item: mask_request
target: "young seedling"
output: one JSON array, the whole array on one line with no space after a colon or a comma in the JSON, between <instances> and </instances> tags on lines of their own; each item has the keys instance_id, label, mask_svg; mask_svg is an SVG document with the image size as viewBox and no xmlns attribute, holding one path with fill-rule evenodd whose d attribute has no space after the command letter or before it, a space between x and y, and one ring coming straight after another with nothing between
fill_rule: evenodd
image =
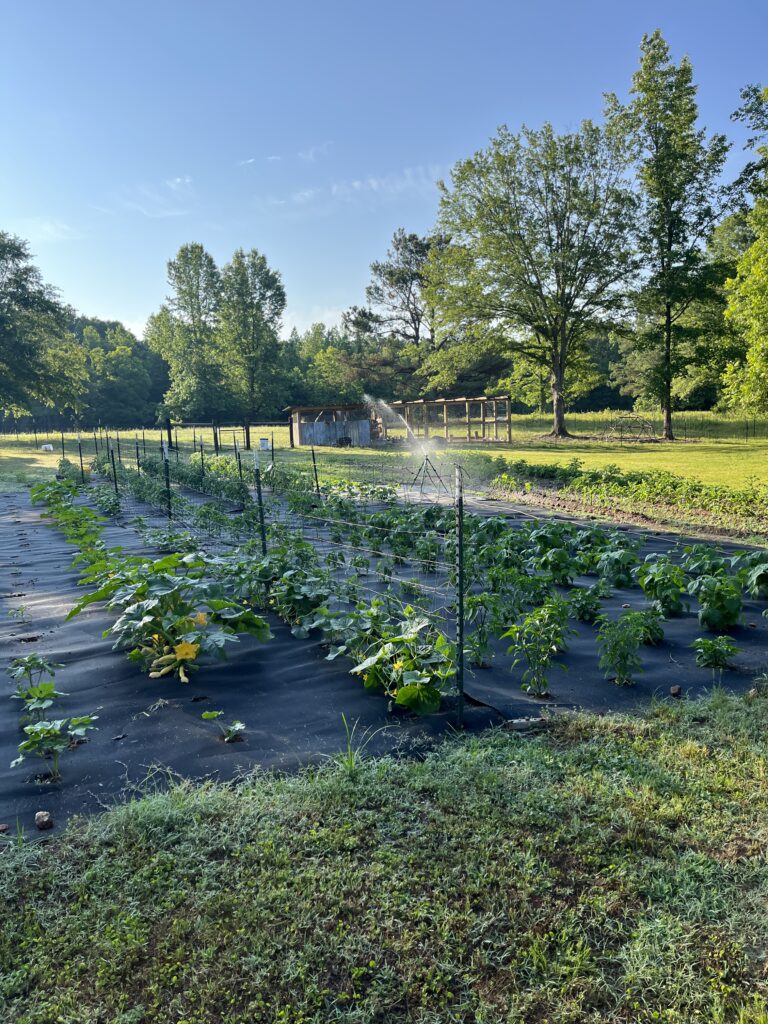
<instances>
[{"instance_id":1,"label":"young seedling","mask_svg":"<svg viewBox=\"0 0 768 1024\"><path fill-rule=\"evenodd\" d=\"M57 691L53 682L44 682L24 690L20 689L11 698L23 701L26 719L33 722L44 719L49 708L54 704L55 700L67 694Z\"/></svg>"},{"instance_id":2,"label":"young seedling","mask_svg":"<svg viewBox=\"0 0 768 1024\"><path fill-rule=\"evenodd\" d=\"M19 755L11 764L13 768L22 763L28 754L33 754L43 759L51 759L50 779L57 780L61 777L59 766L60 754L64 751L73 749L83 741L87 732L93 728L98 716L89 715L75 718L49 721L39 721L26 726L24 730L27 738L18 745Z\"/></svg>"},{"instance_id":3,"label":"young seedling","mask_svg":"<svg viewBox=\"0 0 768 1024\"><path fill-rule=\"evenodd\" d=\"M16 608L11 610L7 613L10 618L22 622L26 622L26 616L28 609L27 605L22 604Z\"/></svg>"},{"instance_id":4,"label":"young seedling","mask_svg":"<svg viewBox=\"0 0 768 1024\"><path fill-rule=\"evenodd\" d=\"M712 669L713 682L722 682L722 675L729 662L740 650L737 646L728 636L719 636L713 639L697 638L691 645L696 652L696 663L699 667Z\"/></svg>"},{"instance_id":5,"label":"young seedling","mask_svg":"<svg viewBox=\"0 0 768 1024\"><path fill-rule=\"evenodd\" d=\"M16 658L12 661L8 672L10 676L17 684L17 692L21 693L40 683L44 677L53 678L57 669L63 668L64 664L52 662L36 654Z\"/></svg>"},{"instance_id":6,"label":"young seedling","mask_svg":"<svg viewBox=\"0 0 768 1024\"><path fill-rule=\"evenodd\" d=\"M218 721L224 713L221 709L216 711L206 711L201 714L201 718L206 721L215 721L221 731L223 740L226 743L236 742L241 740L246 727L245 723L236 720L228 724Z\"/></svg>"}]
</instances>

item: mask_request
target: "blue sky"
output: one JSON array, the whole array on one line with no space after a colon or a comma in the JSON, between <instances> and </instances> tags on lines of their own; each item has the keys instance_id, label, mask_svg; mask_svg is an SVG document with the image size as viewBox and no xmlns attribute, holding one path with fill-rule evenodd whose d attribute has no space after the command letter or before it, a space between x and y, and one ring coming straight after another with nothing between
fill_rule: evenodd
<instances>
[{"instance_id":1,"label":"blue sky","mask_svg":"<svg viewBox=\"0 0 768 1024\"><path fill-rule=\"evenodd\" d=\"M253 0L0 0L0 82L4 99L0 161L0 228L29 238L40 269L66 300L87 315L121 319L137 331L166 296L165 262L184 241L200 241L223 263L236 247L257 247L283 275L288 297L286 327L336 320L343 308L362 301L370 262L382 256L396 227L425 232L434 222L437 205L436 178L447 175L453 163L484 145L499 124L536 126L548 119L562 130L601 113L603 91L627 92L642 33L660 26L678 58L686 52L694 62L703 122L711 129L742 136L728 124L742 84L767 80L768 5L757 0L648 2L551 0L548 4L441 0L264 3Z\"/></svg>"}]
</instances>

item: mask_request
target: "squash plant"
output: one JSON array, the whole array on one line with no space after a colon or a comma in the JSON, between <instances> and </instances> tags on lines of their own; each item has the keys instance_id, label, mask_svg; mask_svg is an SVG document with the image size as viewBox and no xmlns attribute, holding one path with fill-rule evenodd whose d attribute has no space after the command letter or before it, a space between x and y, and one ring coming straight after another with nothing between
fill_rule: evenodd
<instances>
[{"instance_id":1,"label":"squash plant","mask_svg":"<svg viewBox=\"0 0 768 1024\"><path fill-rule=\"evenodd\" d=\"M46 717L46 713L54 704L57 699L68 694L57 690L53 681L46 681L24 689L20 688L12 695L12 699L21 700L24 705L24 720L33 722L42 720Z\"/></svg>"},{"instance_id":2,"label":"squash plant","mask_svg":"<svg viewBox=\"0 0 768 1024\"><path fill-rule=\"evenodd\" d=\"M413 609L407 606L404 610L405 621L383 631L383 635L371 644L366 657L351 670L352 674L360 675L366 688L383 690L393 704L421 714L432 713L439 709L442 697L456 671L456 646L425 617L416 617Z\"/></svg>"}]
</instances>

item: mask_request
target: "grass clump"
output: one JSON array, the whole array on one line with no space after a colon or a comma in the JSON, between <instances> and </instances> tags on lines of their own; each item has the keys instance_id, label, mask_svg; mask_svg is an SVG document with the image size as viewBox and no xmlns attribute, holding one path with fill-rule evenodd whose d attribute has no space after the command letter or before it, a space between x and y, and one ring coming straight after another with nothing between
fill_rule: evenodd
<instances>
[{"instance_id":1,"label":"grass clump","mask_svg":"<svg viewBox=\"0 0 768 1024\"><path fill-rule=\"evenodd\" d=\"M235 787L181 785L69 827L62 837L43 846L8 843L0 860L0 894L5 908L0 939L0 1001L16 1024L182 1021L192 1024L370 1022L637 1022L767 1024L764 951L768 942L765 767L768 702L762 694L749 701L716 691L705 702L660 704L641 719L570 716L533 739L501 731L449 742L421 762L361 759L352 774L336 763L289 778L256 776Z\"/></svg>"}]
</instances>

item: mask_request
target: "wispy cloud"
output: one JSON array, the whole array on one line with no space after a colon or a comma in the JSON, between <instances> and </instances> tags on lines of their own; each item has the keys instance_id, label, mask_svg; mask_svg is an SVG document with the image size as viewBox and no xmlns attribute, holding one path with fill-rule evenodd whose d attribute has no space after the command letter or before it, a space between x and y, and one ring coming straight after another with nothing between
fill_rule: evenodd
<instances>
[{"instance_id":1,"label":"wispy cloud","mask_svg":"<svg viewBox=\"0 0 768 1024\"><path fill-rule=\"evenodd\" d=\"M358 198L367 196L396 197L406 193L420 192L426 194L434 191L436 181L445 171L438 165L421 166L406 168L401 171L379 176L374 175L348 180L338 180L331 185L330 189L332 197L351 202Z\"/></svg>"},{"instance_id":2,"label":"wispy cloud","mask_svg":"<svg viewBox=\"0 0 768 1024\"><path fill-rule=\"evenodd\" d=\"M191 179L184 178L166 180L163 188L143 184L124 191L117 196L118 205L124 209L141 214L149 219L163 219L187 216L189 212L188 208L182 204L183 200L192 198Z\"/></svg>"},{"instance_id":3,"label":"wispy cloud","mask_svg":"<svg viewBox=\"0 0 768 1024\"><path fill-rule=\"evenodd\" d=\"M255 163L256 158L252 157L251 158L243 159L238 161L238 166L244 166L249 165Z\"/></svg>"},{"instance_id":4,"label":"wispy cloud","mask_svg":"<svg viewBox=\"0 0 768 1024\"><path fill-rule=\"evenodd\" d=\"M192 179L190 175L185 175L167 179L166 178L165 185L173 192L187 194L191 193Z\"/></svg>"},{"instance_id":5,"label":"wispy cloud","mask_svg":"<svg viewBox=\"0 0 768 1024\"><path fill-rule=\"evenodd\" d=\"M303 162L312 163L327 155L331 146L331 142L327 141L317 145L312 145L305 149L299 151L297 155Z\"/></svg>"},{"instance_id":6,"label":"wispy cloud","mask_svg":"<svg viewBox=\"0 0 768 1024\"><path fill-rule=\"evenodd\" d=\"M267 157L268 162L278 162L282 160L282 157L278 155L271 155Z\"/></svg>"},{"instance_id":7,"label":"wispy cloud","mask_svg":"<svg viewBox=\"0 0 768 1024\"><path fill-rule=\"evenodd\" d=\"M358 178L336 180L326 184L309 186L296 190L284 197L260 197L258 201L264 207L283 207L327 214L340 205L360 203L387 203L408 195L434 196L436 189L435 182L445 174L445 169L438 165L421 165L382 175L369 175Z\"/></svg>"},{"instance_id":8,"label":"wispy cloud","mask_svg":"<svg viewBox=\"0 0 768 1024\"><path fill-rule=\"evenodd\" d=\"M22 219L14 227L15 232L27 240L33 245L55 243L76 240L83 238L83 233L62 220L39 217Z\"/></svg>"}]
</instances>

